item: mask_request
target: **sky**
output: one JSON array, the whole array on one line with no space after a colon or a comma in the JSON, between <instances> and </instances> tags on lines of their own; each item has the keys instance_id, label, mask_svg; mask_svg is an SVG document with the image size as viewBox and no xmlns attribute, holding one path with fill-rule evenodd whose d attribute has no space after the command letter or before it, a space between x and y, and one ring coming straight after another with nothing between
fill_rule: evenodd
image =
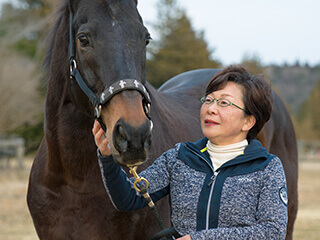
<instances>
[{"instance_id":1,"label":"sky","mask_svg":"<svg viewBox=\"0 0 320 240\"><path fill-rule=\"evenodd\" d=\"M213 55L225 65L239 63L243 58L245 54L250 56L257 55L261 60L263 64L282 64L284 63L293 64L299 61L301 65L307 63L312 66L320 64L320 1L316 0L221 0L177 0L180 7L184 8L196 31L204 31L206 41L210 48L214 50ZM156 5L159 0L138 0L138 8L141 15L152 36L154 31L149 24L156 21L157 13Z\"/></svg>"},{"instance_id":2,"label":"sky","mask_svg":"<svg viewBox=\"0 0 320 240\"><path fill-rule=\"evenodd\" d=\"M320 1L316 0L177 0L179 6L186 10L187 15L191 21L195 30L204 32L205 39L209 46L213 51L213 57L219 60L225 65L237 63L241 62L245 54L250 56L257 55L261 60L263 64L284 64L282 63L294 64L297 60L302 64L307 63L312 66L320 64ZM158 36L150 24L157 21L157 10L156 5L159 0L138 0L138 7L140 14L154 39ZM1 4L10 0L0 0Z\"/></svg>"}]
</instances>

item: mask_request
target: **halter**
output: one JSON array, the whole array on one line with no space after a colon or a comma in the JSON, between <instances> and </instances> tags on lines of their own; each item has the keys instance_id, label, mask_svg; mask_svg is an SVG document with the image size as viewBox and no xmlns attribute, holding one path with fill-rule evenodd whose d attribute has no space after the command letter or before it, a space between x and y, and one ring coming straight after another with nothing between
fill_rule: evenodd
<instances>
[{"instance_id":1,"label":"halter","mask_svg":"<svg viewBox=\"0 0 320 240\"><path fill-rule=\"evenodd\" d=\"M142 95L144 110L147 118L151 120L150 113L151 100L148 92L145 87L142 83L135 79L124 79L120 80L105 88L101 95L97 96L87 85L82 76L78 70L76 60L75 42L73 25L73 15L71 9L68 10L70 11L69 18L69 53L70 69L70 73L71 89L75 100L76 98L76 93L75 88L76 86L75 81L81 89L89 99L95 109L94 112L94 118L98 120L100 124L104 131L106 131L106 127L102 121L101 116L101 111L102 105L111 99L115 95L123 91L128 90L134 90L138 91Z\"/></svg>"}]
</instances>

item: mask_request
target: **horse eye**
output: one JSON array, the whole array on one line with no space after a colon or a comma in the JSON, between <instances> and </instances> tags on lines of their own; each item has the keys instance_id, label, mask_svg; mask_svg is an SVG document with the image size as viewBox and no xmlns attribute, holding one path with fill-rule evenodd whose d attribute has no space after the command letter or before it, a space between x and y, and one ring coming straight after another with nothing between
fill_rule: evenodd
<instances>
[{"instance_id":1,"label":"horse eye","mask_svg":"<svg viewBox=\"0 0 320 240\"><path fill-rule=\"evenodd\" d=\"M85 47L89 45L89 41L88 38L84 35L80 35L79 34L78 39L80 43L81 47Z\"/></svg>"}]
</instances>

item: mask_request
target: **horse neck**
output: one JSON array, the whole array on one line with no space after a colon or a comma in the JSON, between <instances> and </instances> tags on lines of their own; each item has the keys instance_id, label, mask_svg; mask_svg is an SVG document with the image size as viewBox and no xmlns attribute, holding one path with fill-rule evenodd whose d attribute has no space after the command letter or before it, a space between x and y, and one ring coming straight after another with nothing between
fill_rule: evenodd
<instances>
[{"instance_id":1,"label":"horse neck","mask_svg":"<svg viewBox=\"0 0 320 240\"><path fill-rule=\"evenodd\" d=\"M48 82L45 115L45 137L47 145L48 159L47 167L49 171L52 171L77 178L83 178L88 170L89 172L92 164L96 159L96 150L91 131L93 123L93 119L88 118L77 109L71 100L71 93L70 89L68 48L69 24L68 20L69 16L67 4L61 9L59 18L50 35L51 43L45 61Z\"/></svg>"},{"instance_id":2,"label":"horse neck","mask_svg":"<svg viewBox=\"0 0 320 240\"><path fill-rule=\"evenodd\" d=\"M175 144L179 142L192 141L202 137L200 127L200 123L195 126L195 123L199 123L199 116L194 108L190 109L186 109L185 105L182 100L181 100L174 95L171 95L159 92L147 83L146 85L151 96L152 101L151 114L152 120L154 124L154 127L152 136L158 136L152 138L152 145L150 153L149 158L154 160L157 157L164 151L174 147Z\"/></svg>"},{"instance_id":3,"label":"horse neck","mask_svg":"<svg viewBox=\"0 0 320 240\"><path fill-rule=\"evenodd\" d=\"M64 178L79 180L91 175L97 164L96 148L91 130L93 125L93 118L91 119L78 110L71 100L70 91L69 77L67 74L60 76L56 74L51 74L49 81L46 102L45 125L45 136L47 144L48 158L48 162L47 166L49 171L54 171L57 175L62 174Z\"/></svg>"}]
</instances>

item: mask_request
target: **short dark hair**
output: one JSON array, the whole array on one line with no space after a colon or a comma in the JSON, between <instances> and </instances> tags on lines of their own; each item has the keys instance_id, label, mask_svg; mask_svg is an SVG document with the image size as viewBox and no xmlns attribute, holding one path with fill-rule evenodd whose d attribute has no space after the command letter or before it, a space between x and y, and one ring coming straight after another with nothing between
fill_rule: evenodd
<instances>
[{"instance_id":1,"label":"short dark hair","mask_svg":"<svg viewBox=\"0 0 320 240\"><path fill-rule=\"evenodd\" d=\"M215 91L223 89L226 86L227 82L233 82L238 84L242 87L244 108L245 110L245 114L254 116L256 120L255 124L249 131L247 135L247 140L249 141L257 136L258 133L269 119L271 115L272 111L273 103L273 97L270 83L264 79L262 74L254 75L250 73L247 69L242 66L230 66L225 68L221 71L217 73L209 83L206 90L206 96L210 94Z\"/></svg>"}]
</instances>

